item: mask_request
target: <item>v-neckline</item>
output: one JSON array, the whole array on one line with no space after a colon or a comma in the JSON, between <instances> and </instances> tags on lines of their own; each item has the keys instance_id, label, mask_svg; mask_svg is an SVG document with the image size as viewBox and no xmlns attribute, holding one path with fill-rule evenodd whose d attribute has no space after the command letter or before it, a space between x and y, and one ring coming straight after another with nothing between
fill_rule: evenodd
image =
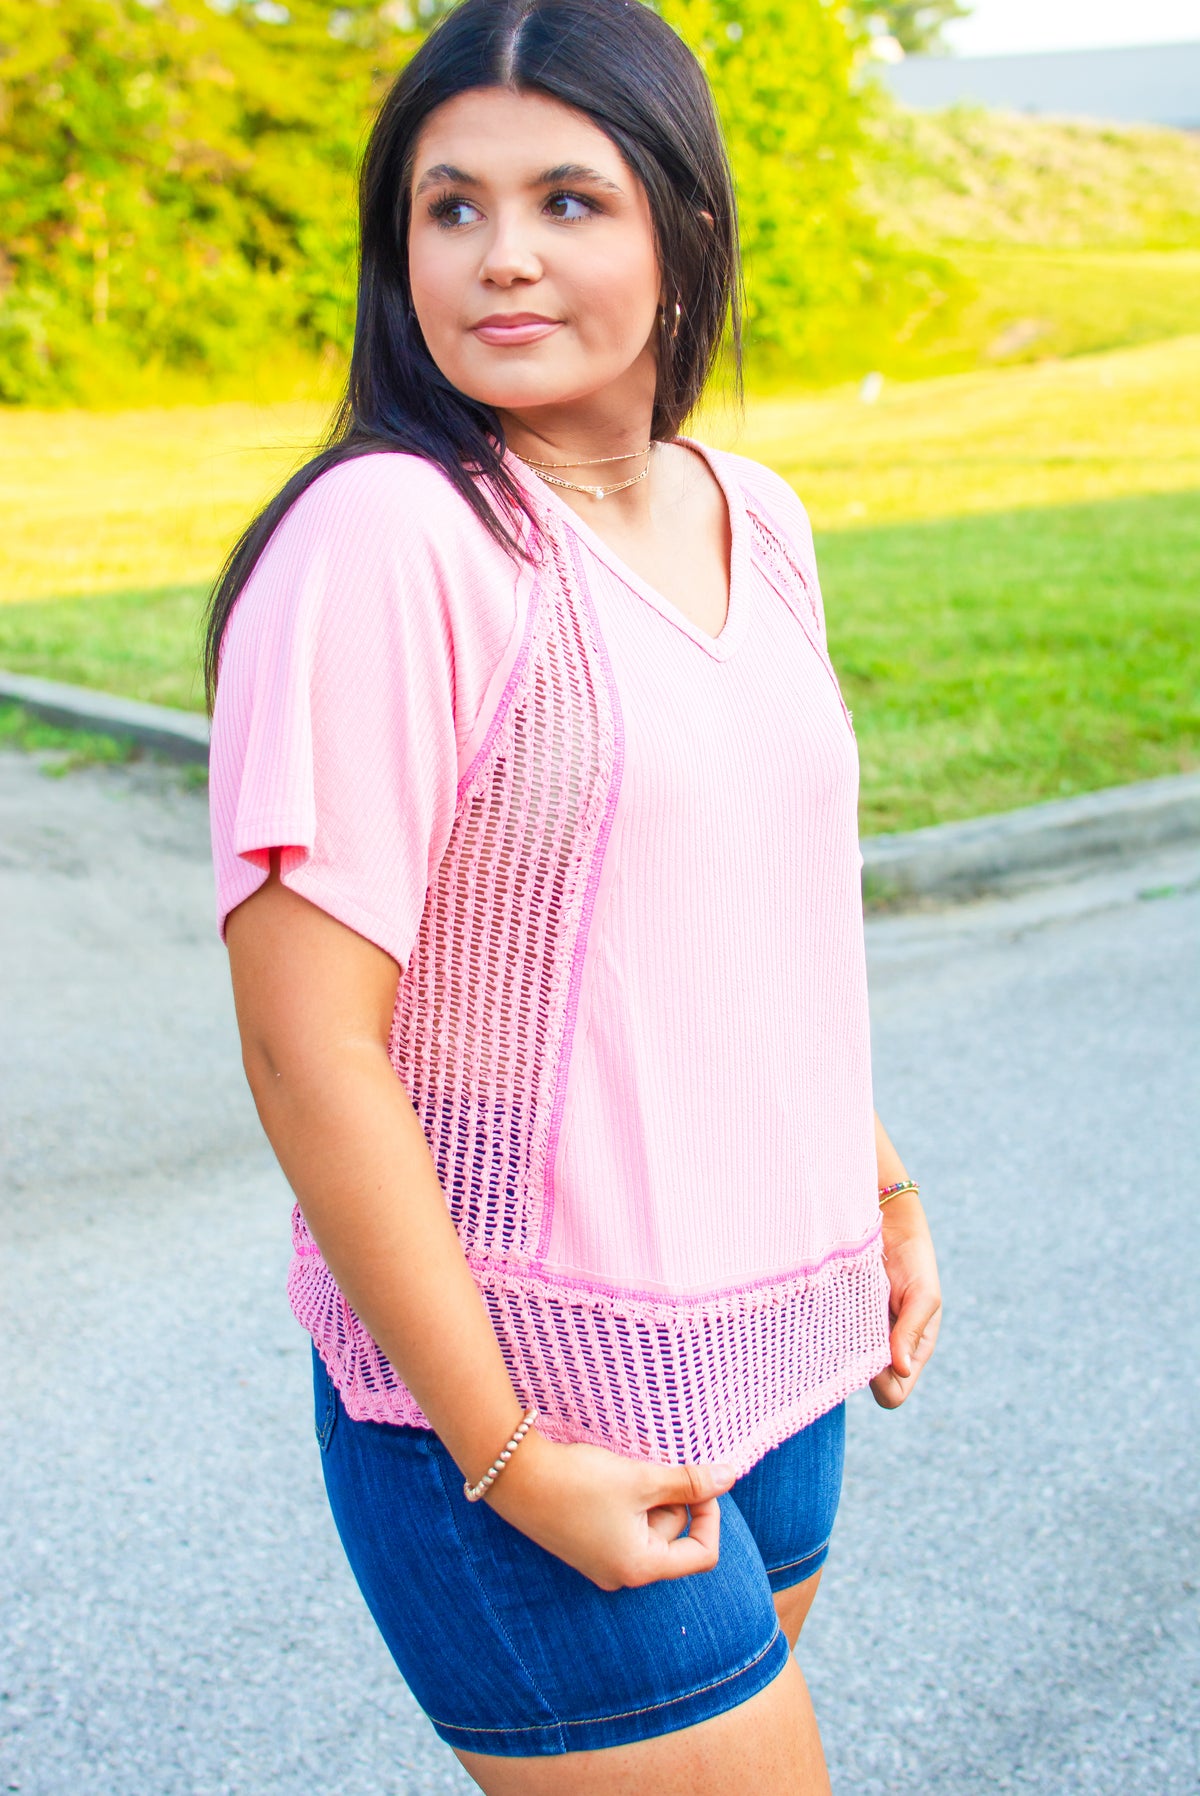
<instances>
[{"instance_id":1,"label":"v-neckline","mask_svg":"<svg viewBox=\"0 0 1200 1796\"><path fill-rule=\"evenodd\" d=\"M721 631L715 636L703 630L659 590L637 573L572 507L509 450L505 458L513 475L532 497L564 520L580 541L626 585L669 623L716 661L728 660L740 641L747 625L750 599L748 527L742 495L708 447L690 438L679 436L672 441L700 455L718 483L726 500L731 540L727 612Z\"/></svg>"}]
</instances>

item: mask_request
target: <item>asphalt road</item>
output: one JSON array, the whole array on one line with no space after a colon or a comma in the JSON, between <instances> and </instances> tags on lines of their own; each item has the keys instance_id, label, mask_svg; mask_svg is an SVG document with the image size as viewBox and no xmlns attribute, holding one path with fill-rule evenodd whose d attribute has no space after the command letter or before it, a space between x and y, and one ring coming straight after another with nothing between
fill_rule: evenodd
<instances>
[{"instance_id":1,"label":"asphalt road","mask_svg":"<svg viewBox=\"0 0 1200 1796\"><path fill-rule=\"evenodd\" d=\"M165 769L91 770L52 780L22 755L0 753L0 1144L4 1153L0 1297L0 1790L36 1796L429 1796L472 1788L409 1699L360 1604L325 1508L310 1418L306 1344L285 1307L288 1197L260 1136L240 1073L223 952L213 936L204 801ZM1066 1796L1194 1796L1200 1785L1200 1635L1196 1563L1200 1200L1196 1161L1200 851L1026 896L870 925L879 1110L924 1184L943 1259L948 1314L939 1356L911 1405L895 1416L854 1400L846 1496L828 1574L800 1651L824 1726L836 1796L987 1796L1003 1790Z\"/></svg>"}]
</instances>

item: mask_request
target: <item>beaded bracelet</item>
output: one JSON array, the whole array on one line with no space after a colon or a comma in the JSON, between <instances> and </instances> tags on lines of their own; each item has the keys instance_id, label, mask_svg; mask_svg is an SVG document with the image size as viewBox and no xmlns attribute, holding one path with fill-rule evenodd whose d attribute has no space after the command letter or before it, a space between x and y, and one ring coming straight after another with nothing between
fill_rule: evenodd
<instances>
[{"instance_id":1,"label":"beaded bracelet","mask_svg":"<svg viewBox=\"0 0 1200 1796\"><path fill-rule=\"evenodd\" d=\"M495 1481L525 1436L538 1420L540 1411L534 1406L526 1411L522 1421L508 1440L498 1457L474 1486L464 1480L464 1493L468 1502L476 1502L482 1497Z\"/></svg>"},{"instance_id":2,"label":"beaded bracelet","mask_svg":"<svg viewBox=\"0 0 1200 1796\"><path fill-rule=\"evenodd\" d=\"M916 1180L904 1179L893 1184L880 1188L878 1194L878 1200L881 1207L894 1197L911 1192L915 1195L919 1195L919 1186Z\"/></svg>"}]
</instances>

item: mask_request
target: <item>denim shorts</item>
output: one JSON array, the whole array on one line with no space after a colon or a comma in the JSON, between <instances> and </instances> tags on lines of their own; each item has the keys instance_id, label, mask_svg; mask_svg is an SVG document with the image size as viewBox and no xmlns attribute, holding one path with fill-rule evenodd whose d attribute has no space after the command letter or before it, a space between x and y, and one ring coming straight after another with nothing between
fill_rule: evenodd
<instances>
[{"instance_id":1,"label":"denim shorts","mask_svg":"<svg viewBox=\"0 0 1200 1796\"><path fill-rule=\"evenodd\" d=\"M443 1741L465 1751L503 1756L541 1756L627 1744L690 1726L748 1700L783 1671L789 1653L771 1595L810 1578L824 1562L840 1493L844 1444L844 1405L839 1405L768 1453L722 1498L719 1564L681 1579L608 1593L519 1532L484 1503L467 1503L461 1472L436 1435L426 1429L351 1420L322 1362L314 1351L316 1423L331 1510L354 1576L404 1679Z\"/></svg>"}]
</instances>

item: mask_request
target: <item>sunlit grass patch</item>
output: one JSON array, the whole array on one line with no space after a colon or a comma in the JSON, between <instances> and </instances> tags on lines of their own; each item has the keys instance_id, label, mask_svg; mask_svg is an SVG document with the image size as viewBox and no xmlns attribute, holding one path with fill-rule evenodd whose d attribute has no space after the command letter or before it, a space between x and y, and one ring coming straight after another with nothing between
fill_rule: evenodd
<instances>
[{"instance_id":1,"label":"sunlit grass patch","mask_svg":"<svg viewBox=\"0 0 1200 1796\"><path fill-rule=\"evenodd\" d=\"M206 587L194 585L105 593L90 596L0 606L0 664L12 672L37 675L193 711L205 708L199 667L201 623Z\"/></svg>"},{"instance_id":2,"label":"sunlit grass patch","mask_svg":"<svg viewBox=\"0 0 1200 1796\"><path fill-rule=\"evenodd\" d=\"M911 383L886 382L875 405L862 403L856 386L822 394L751 398L743 422L716 405L695 424L696 433L768 462L794 481L819 527L919 518L1200 487L1200 335L1113 354ZM308 404L273 407L223 405L122 413L0 412L0 605L63 595L158 591L210 582L244 523L318 439L326 414Z\"/></svg>"},{"instance_id":3,"label":"sunlit grass patch","mask_svg":"<svg viewBox=\"0 0 1200 1796\"><path fill-rule=\"evenodd\" d=\"M0 410L0 602L162 587L211 580L242 526L304 456L322 429L326 413L311 403L272 406L244 404L197 405L116 412Z\"/></svg>"},{"instance_id":4,"label":"sunlit grass patch","mask_svg":"<svg viewBox=\"0 0 1200 1796\"><path fill-rule=\"evenodd\" d=\"M796 486L818 527L935 518L1200 487L1200 335L1132 350L988 373L958 375L911 383L884 383L874 404L863 403L857 391L759 400L749 405L743 425L718 409L711 415L712 437L778 469Z\"/></svg>"}]
</instances>

